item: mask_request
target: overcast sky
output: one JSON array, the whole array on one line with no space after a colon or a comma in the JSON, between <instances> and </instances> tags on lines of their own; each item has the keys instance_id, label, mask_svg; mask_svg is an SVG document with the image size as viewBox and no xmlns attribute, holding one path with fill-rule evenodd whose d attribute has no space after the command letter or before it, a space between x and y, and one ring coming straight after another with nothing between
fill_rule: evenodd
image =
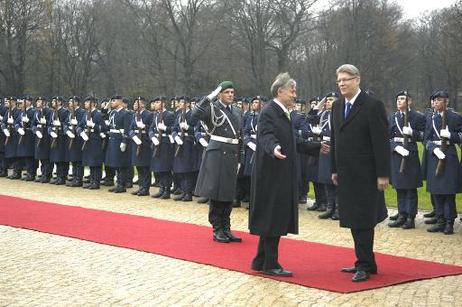
<instances>
[{"instance_id":1,"label":"overcast sky","mask_svg":"<svg viewBox=\"0 0 462 307\"><path fill-rule=\"evenodd\" d=\"M437 9L445 8L450 6L456 2L456 0L400 0L396 1L404 8L404 13L406 18L412 18L417 17L423 13Z\"/></svg>"}]
</instances>

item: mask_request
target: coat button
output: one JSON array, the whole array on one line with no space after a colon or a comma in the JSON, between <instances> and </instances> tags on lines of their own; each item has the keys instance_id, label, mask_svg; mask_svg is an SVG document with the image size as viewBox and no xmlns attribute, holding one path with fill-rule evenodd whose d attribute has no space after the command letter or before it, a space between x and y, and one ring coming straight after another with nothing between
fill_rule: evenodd
<instances>
[{"instance_id":1,"label":"coat button","mask_svg":"<svg viewBox=\"0 0 462 307\"><path fill-rule=\"evenodd\" d=\"M226 155L226 152L223 152L224 155Z\"/></svg>"}]
</instances>

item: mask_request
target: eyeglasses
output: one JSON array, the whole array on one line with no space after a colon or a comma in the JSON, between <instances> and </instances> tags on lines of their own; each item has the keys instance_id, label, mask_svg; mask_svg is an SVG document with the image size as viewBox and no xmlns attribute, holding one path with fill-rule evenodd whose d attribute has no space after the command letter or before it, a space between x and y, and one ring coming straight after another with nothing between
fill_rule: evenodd
<instances>
[{"instance_id":1,"label":"eyeglasses","mask_svg":"<svg viewBox=\"0 0 462 307\"><path fill-rule=\"evenodd\" d=\"M336 84L344 83L348 81L350 81L357 78L358 77L350 77L352 78L344 79L340 79L336 80Z\"/></svg>"}]
</instances>

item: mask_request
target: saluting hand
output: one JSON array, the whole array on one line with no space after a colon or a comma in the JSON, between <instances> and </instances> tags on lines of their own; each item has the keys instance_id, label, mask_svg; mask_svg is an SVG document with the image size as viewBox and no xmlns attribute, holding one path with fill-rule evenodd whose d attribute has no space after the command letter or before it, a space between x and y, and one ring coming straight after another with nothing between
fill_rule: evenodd
<instances>
[{"instance_id":1,"label":"saluting hand","mask_svg":"<svg viewBox=\"0 0 462 307\"><path fill-rule=\"evenodd\" d=\"M287 158L287 156L283 155L281 151L281 147L282 146L278 145L274 148L273 152L274 156L278 159L282 160Z\"/></svg>"},{"instance_id":2,"label":"saluting hand","mask_svg":"<svg viewBox=\"0 0 462 307\"><path fill-rule=\"evenodd\" d=\"M389 178L387 177L378 177L377 180L377 188L379 191L383 191L388 187L389 183Z\"/></svg>"}]
</instances>

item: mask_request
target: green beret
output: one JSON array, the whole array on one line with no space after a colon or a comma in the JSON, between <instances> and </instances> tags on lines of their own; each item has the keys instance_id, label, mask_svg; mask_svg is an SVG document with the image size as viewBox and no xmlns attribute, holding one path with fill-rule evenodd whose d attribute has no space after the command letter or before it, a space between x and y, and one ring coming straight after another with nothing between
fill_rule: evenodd
<instances>
[{"instance_id":1,"label":"green beret","mask_svg":"<svg viewBox=\"0 0 462 307\"><path fill-rule=\"evenodd\" d=\"M227 89L234 88L234 86L232 82L233 81L223 81L218 85L221 87L221 91L219 92L222 92Z\"/></svg>"}]
</instances>

